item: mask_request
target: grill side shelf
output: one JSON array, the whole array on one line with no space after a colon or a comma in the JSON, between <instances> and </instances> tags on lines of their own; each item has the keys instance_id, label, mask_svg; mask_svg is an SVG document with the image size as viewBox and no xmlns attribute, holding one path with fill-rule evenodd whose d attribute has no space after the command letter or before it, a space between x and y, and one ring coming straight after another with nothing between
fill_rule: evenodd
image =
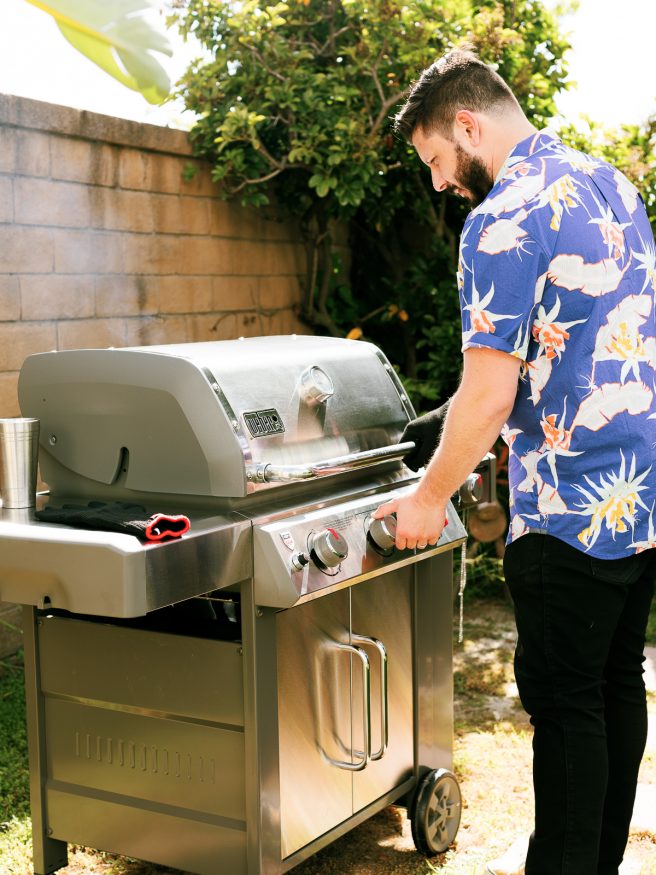
<instances>
[{"instance_id":1,"label":"grill side shelf","mask_svg":"<svg viewBox=\"0 0 656 875\"><path fill-rule=\"evenodd\" d=\"M113 617L136 617L169 604L232 585L252 575L251 524L234 514L224 517L192 518L192 530L179 540L145 545L135 537L116 533L80 530L66 526L42 523L27 518L22 522L8 521L10 511L0 511L0 599L20 604L65 610L74 613Z\"/></svg>"}]
</instances>

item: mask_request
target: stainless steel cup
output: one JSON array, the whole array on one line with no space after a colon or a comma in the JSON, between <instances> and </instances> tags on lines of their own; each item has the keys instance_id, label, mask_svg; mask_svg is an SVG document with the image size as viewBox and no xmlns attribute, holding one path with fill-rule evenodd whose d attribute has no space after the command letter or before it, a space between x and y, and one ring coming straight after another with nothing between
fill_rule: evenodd
<instances>
[{"instance_id":1,"label":"stainless steel cup","mask_svg":"<svg viewBox=\"0 0 656 875\"><path fill-rule=\"evenodd\" d=\"M22 508L35 506L40 422L33 418L0 418L0 497L4 508Z\"/></svg>"}]
</instances>

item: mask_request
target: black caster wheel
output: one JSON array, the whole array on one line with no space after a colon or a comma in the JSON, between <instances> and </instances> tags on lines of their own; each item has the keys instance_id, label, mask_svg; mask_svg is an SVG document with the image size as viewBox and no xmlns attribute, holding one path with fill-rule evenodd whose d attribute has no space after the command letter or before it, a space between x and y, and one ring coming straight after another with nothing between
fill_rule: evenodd
<instances>
[{"instance_id":1,"label":"black caster wheel","mask_svg":"<svg viewBox=\"0 0 656 875\"><path fill-rule=\"evenodd\" d=\"M446 851L455 838L459 827L461 815L461 795L458 783L453 773L446 769L431 770L420 779L409 816L411 821L412 835L417 850L424 855L430 857Z\"/></svg>"}]
</instances>

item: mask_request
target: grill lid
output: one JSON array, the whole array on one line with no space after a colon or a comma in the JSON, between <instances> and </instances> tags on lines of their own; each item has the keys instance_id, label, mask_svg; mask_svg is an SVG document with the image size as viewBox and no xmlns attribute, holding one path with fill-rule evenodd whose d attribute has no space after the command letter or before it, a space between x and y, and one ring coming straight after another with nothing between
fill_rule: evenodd
<instances>
[{"instance_id":1,"label":"grill lid","mask_svg":"<svg viewBox=\"0 0 656 875\"><path fill-rule=\"evenodd\" d=\"M30 356L25 362L19 378L19 397L22 414L41 419L40 461L42 476L54 493L70 495L89 490L90 482L130 491L236 498L259 489L274 488L289 480L312 478L354 466L397 458L403 453L397 445L403 427L415 413L386 357L372 344L345 339L293 336L119 349L61 351Z\"/></svg>"}]
</instances>

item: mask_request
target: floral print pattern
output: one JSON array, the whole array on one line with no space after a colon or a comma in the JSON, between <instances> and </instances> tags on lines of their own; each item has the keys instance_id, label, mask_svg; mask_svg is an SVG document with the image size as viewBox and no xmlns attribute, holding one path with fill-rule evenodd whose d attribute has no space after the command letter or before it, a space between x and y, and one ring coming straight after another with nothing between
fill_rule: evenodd
<instances>
[{"instance_id":1,"label":"floral print pattern","mask_svg":"<svg viewBox=\"0 0 656 875\"><path fill-rule=\"evenodd\" d=\"M469 214L461 239L458 277L463 327L463 348L494 348L518 357L524 362L514 408L502 434L509 447L511 520L508 541L539 528L599 558L616 558L656 546L653 512L656 505L656 408L654 397L656 386L656 248L642 199L633 185L611 165L566 147L554 134L545 129L517 145L505 163L487 199Z\"/></svg>"}]
</instances>

